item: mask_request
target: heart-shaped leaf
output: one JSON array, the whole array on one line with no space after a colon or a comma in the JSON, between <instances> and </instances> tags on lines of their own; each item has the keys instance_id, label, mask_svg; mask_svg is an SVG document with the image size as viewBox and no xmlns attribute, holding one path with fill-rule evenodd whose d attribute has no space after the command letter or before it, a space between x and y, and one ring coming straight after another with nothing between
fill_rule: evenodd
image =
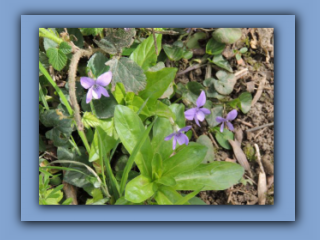
<instances>
[{"instance_id":1,"label":"heart-shaped leaf","mask_svg":"<svg viewBox=\"0 0 320 240\"><path fill-rule=\"evenodd\" d=\"M110 70L113 74L112 83L113 87L115 87L115 84L119 82L123 83L127 91L137 93L145 88L146 84L146 77L142 70L140 66L136 64L133 60L126 58L120 58L119 60L117 59L113 59L109 60L105 65L110 66Z\"/></svg>"},{"instance_id":2,"label":"heart-shaped leaf","mask_svg":"<svg viewBox=\"0 0 320 240\"><path fill-rule=\"evenodd\" d=\"M207 98L216 98L220 100L221 99L225 98L225 96L218 93L215 88L214 85L214 81L217 79L212 78L208 78L203 81L203 85L207 87L206 94Z\"/></svg>"},{"instance_id":3,"label":"heart-shaped leaf","mask_svg":"<svg viewBox=\"0 0 320 240\"><path fill-rule=\"evenodd\" d=\"M219 55L215 55L213 58L211 62L216 65L230 72L233 72L233 70L231 66L228 61L224 59L222 55L221 54Z\"/></svg>"},{"instance_id":4,"label":"heart-shaped leaf","mask_svg":"<svg viewBox=\"0 0 320 240\"><path fill-rule=\"evenodd\" d=\"M225 47L225 44L220 42L218 42L212 38L208 41L208 42L206 46L206 53L210 55L218 55L222 53Z\"/></svg>"},{"instance_id":5,"label":"heart-shaped leaf","mask_svg":"<svg viewBox=\"0 0 320 240\"><path fill-rule=\"evenodd\" d=\"M208 149L205 157L202 162L203 163L209 163L214 161L215 160L215 156L214 149L213 145L210 139L207 135L202 135L197 139L197 143L198 143L207 147Z\"/></svg>"},{"instance_id":6,"label":"heart-shaped leaf","mask_svg":"<svg viewBox=\"0 0 320 240\"><path fill-rule=\"evenodd\" d=\"M212 33L212 37L217 41L221 43L230 44L234 43L235 42L239 39L241 38L242 32L240 28L220 28L218 29Z\"/></svg>"},{"instance_id":7,"label":"heart-shaped leaf","mask_svg":"<svg viewBox=\"0 0 320 240\"><path fill-rule=\"evenodd\" d=\"M211 109L211 114L206 116L207 123L208 123L210 127L214 127L220 124L220 123L217 122L216 119L217 116L222 116L223 110L223 106L221 105L217 105Z\"/></svg>"},{"instance_id":8,"label":"heart-shaped leaf","mask_svg":"<svg viewBox=\"0 0 320 240\"><path fill-rule=\"evenodd\" d=\"M108 58L104 56L101 52L97 52L90 58L87 64L87 66L91 71L95 78L97 78L101 75L109 70L109 66L106 66L105 63L107 62Z\"/></svg>"},{"instance_id":9,"label":"heart-shaped leaf","mask_svg":"<svg viewBox=\"0 0 320 240\"><path fill-rule=\"evenodd\" d=\"M240 104L241 102L240 108L243 113L245 113L249 112L250 108L251 108L252 96L249 92L245 92L243 93L239 96Z\"/></svg>"},{"instance_id":10,"label":"heart-shaped leaf","mask_svg":"<svg viewBox=\"0 0 320 240\"><path fill-rule=\"evenodd\" d=\"M226 95L230 94L233 90L236 80L235 76L233 74L227 73L224 71L218 71L216 74L216 75L219 80L214 80L214 86L217 92L221 94Z\"/></svg>"},{"instance_id":11,"label":"heart-shaped leaf","mask_svg":"<svg viewBox=\"0 0 320 240\"><path fill-rule=\"evenodd\" d=\"M226 129L224 129L224 131L222 133L219 131L216 132L215 137L220 145L224 148L228 150L232 149L231 148L231 147L228 140L232 140L234 139L234 135L233 132L230 131Z\"/></svg>"},{"instance_id":12,"label":"heart-shaped leaf","mask_svg":"<svg viewBox=\"0 0 320 240\"><path fill-rule=\"evenodd\" d=\"M133 43L135 34L135 29L130 27L130 31L126 31L122 28L116 29L109 28L106 33L106 35L102 40L98 41L94 39L94 42L104 51L110 54L116 54L121 52L123 47L128 47Z\"/></svg>"}]
</instances>

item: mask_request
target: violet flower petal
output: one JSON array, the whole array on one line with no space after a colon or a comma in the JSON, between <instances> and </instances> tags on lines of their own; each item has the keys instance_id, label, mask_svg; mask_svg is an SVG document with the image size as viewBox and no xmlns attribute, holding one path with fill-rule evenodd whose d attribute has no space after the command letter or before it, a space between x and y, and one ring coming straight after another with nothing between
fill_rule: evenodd
<instances>
[{"instance_id":1,"label":"violet flower petal","mask_svg":"<svg viewBox=\"0 0 320 240\"><path fill-rule=\"evenodd\" d=\"M185 116L185 118L189 120L193 120L196 114L197 110L196 108L192 108L184 112Z\"/></svg>"},{"instance_id":2,"label":"violet flower petal","mask_svg":"<svg viewBox=\"0 0 320 240\"><path fill-rule=\"evenodd\" d=\"M96 87L94 88L92 88L92 95L94 99L100 99L101 97L102 91L104 90L101 90L103 87L96 85Z\"/></svg>"},{"instance_id":3,"label":"violet flower petal","mask_svg":"<svg viewBox=\"0 0 320 240\"><path fill-rule=\"evenodd\" d=\"M201 127L200 125L197 117L195 117L195 121L198 126Z\"/></svg>"},{"instance_id":4,"label":"violet flower petal","mask_svg":"<svg viewBox=\"0 0 320 240\"><path fill-rule=\"evenodd\" d=\"M224 121L221 125L220 130L221 134L223 132L224 128Z\"/></svg>"},{"instance_id":5,"label":"violet flower petal","mask_svg":"<svg viewBox=\"0 0 320 240\"><path fill-rule=\"evenodd\" d=\"M173 141L173 150L175 150L176 146L177 139L176 136L174 136Z\"/></svg>"},{"instance_id":6,"label":"violet flower petal","mask_svg":"<svg viewBox=\"0 0 320 240\"><path fill-rule=\"evenodd\" d=\"M208 109L206 108L202 108L198 110L202 111L205 115L210 115L211 113L212 112Z\"/></svg>"},{"instance_id":7,"label":"violet flower petal","mask_svg":"<svg viewBox=\"0 0 320 240\"><path fill-rule=\"evenodd\" d=\"M189 131L192 127L193 126L185 126L187 127L183 127L183 128L178 131L180 132L185 132Z\"/></svg>"},{"instance_id":8,"label":"violet flower petal","mask_svg":"<svg viewBox=\"0 0 320 240\"><path fill-rule=\"evenodd\" d=\"M233 125L229 122L226 122L227 125L230 131L233 131L234 129Z\"/></svg>"},{"instance_id":9,"label":"violet flower petal","mask_svg":"<svg viewBox=\"0 0 320 240\"><path fill-rule=\"evenodd\" d=\"M230 111L227 115L226 120L230 121L234 120L237 116L238 112L237 114L237 110L233 109L235 110Z\"/></svg>"},{"instance_id":10,"label":"violet flower petal","mask_svg":"<svg viewBox=\"0 0 320 240\"><path fill-rule=\"evenodd\" d=\"M187 136L184 134L182 134L182 135L184 139L184 144L187 145L189 144L189 140Z\"/></svg>"},{"instance_id":11,"label":"violet flower petal","mask_svg":"<svg viewBox=\"0 0 320 240\"><path fill-rule=\"evenodd\" d=\"M99 76L96 81L98 85L105 87L105 86L109 85L112 79L112 72L110 71L107 72Z\"/></svg>"},{"instance_id":12,"label":"violet flower petal","mask_svg":"<svg viewBox=\"0 0 320 240\"><path fill-rule=\"evenodd\" d=\"M103 87L100 87L99 90L103 96L104 95L106 97L110 97L107 90Z\"/></svg>"},{"instance_id":13,"label":"violet flower petal","mask_svg":"<svg viewBox=\"0 0 320 240\"><path fill-rule=\"evenodd\" d=\"M177 140L180 145L184 144L185 142L185 138L182 136L186 134L181 133L179 134L177 134L176 137Z\"/></svg>"},{"instance_id":14,"label":"violet flower petal","mask_svg":"<svg viewBox=\"0 0 320 240\"><path fill-rule=\"evenodd\" d=\"M173 133L171 134L164 138L166 139L163 140L167 141L171 139L175 134L176 133Z\"/></svg>"},{"instance_id":15,"label":"violet flower petal","mask_svg":"<svg viewBox=\"0 0 320 240\"><path fill-rule=\"evenodd\" d=\"M92 90L93 92L92 88L90 88L87 94L86 99L86 103L88 104L92 99Z\"/></svg>"},{"instance_id":16,"label":"violet flower petal","mask_svg":"<svg viewBox=\"0 0 320 240\"><path fill-rule=\"evenodd\" d=\"M80 80L80 82L83 88L87 89L93 86L95 82L94 80L88 77L81 77Z\"/></svg>"},{"instance_id":17,"label":"violet flower petal","mask_svg":"<svg viewBox=\"0 0 320 240\"><path fill-rule=\"evenodd\" d=\"M196 102L198 108L202 107L206 102L206 96L204 91L202 91Z\"/></svg>"},{"instance_id":18,"label":"violet flower petal","mask_svg":"<svg viewBox=\"0 0 320 240\"><path fill-rule=\"evenodd\" d=\"M196 115L196 117L199 121L203 121L205 119L205 115L202 111L198 111Z\"/></svg>"},{"instance_id":19,"label":"violet flower petal","mask_svg":"<svg viewBox=\"0 0 320 240\"><path fill-rule=\"evenodd\" d=\"M220 123L227 121L222 117L218 116L217 118L216 116L216 120L219 124Z\"/></svg>"}]
</instances>

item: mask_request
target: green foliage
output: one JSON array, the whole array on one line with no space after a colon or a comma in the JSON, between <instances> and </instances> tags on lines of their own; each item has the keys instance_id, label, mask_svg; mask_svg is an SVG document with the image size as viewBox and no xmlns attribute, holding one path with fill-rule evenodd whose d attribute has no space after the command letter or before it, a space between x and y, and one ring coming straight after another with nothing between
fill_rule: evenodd
<instances>
[{"instance_id":1,"label":"green foliage","mask_svg":"<svg viewBox=\"0 0 320 240\"><path fill-rule=\"evenodd\" d=\"M223 112L223 106L221 105L217 105L211 109L211 114L206 116L207 123L208 123L210 127L214 127L220 124L220 123L217 122L216 119L217 116L222 116Z\"/></svg>"},{"instance_id":2,"label":"green foliage","mask_svg":"<svg viewBox=\"0 0 320 240\"><path fill-rule=\"evenodd\" d=\"M202 135L197 139L197 143L198 143L207 147L207 152L204 159L203 159L202 163L209 163L214 161L215 159L215 155L214 148L210 139L207 135Z\"/></svg>"},{"instance_id":3,"label":"green foliage","mask_svg":"<svg viewBox=\"0 0 320 240\"><path fill-rule=\"evenodd\" d=\"M123 28L115 29L114 29L108 28L105 37L99 41L98 41L94 39L94 41L98 46L100 48L104 51L110 54L117 54L121 53L124 47L128 47L133 43L135 34L136 33L134 28L130 28L130 30L126 32Z\"/></svg>"},{"instance_id":4,"label":"green foliage","mask_svg":"<svg viewBox=\"0 0 320 240\"><path fill-rule=\"evenodd\" d=\"M215 55L212 60L212 62L209 58L209 61L223 69L224 69L230 72L233 72L233 70L231 66L227 60L226 61L220 53L219 55Z\"/></svg>"},{"instance_id":5,"label":"green foliage","mask_svg":"<svg viewBox=\"0 0 320 240\"><path fill-rule=\"evenodd\" d=\"M161 50L161 48L162 34L156 34L157 47L158 51L158 55L157 55L155 51L154 40L153 36L151 35L146 39L134 50L130 56L130 60L131 59L135 62L145 71L151 66L153 66L157 61L157 56L158 56Z\"/></svg>"},{"instance_id":6,"label":"green foliage","mask_svg":"<svg viewBox=\"0 0 320 240\"><path fill-rule=\"evenodd\" d=\"M166 54L170 60L174 61L178 61L183 58L188 59L192 57L192 51L187 50L187 48L183 45L182 41L177 41L172 45L166 45L168 44L163 45L163 48Z\"/></svg>"},{"instance_id":7,"label":"green foliage","mask_svg":"<svg viewBox=\"0 0 320 240\"><path fill-rule=\"evenodd\" d=\"M188 49L196 49L200 48L199 41L199 40L204 39L206 38L206 34L203 32L198 32L194 34L193 34L188 41L187 44Z\"/></svg>"},{"instance_id":8,"label":"green foliage","mask_svg":"<svg viewBox=\"0 0 320 240\"><path fill-rule=\"evenodd\" d=\"M106 66L105 63L107 62L108 58L104 56L101 52L97 52L92 56L88 62L87 67L92 73L95 78L97 78L101 75L109 70L109 66Z\"/></svg>"},{"instance_id":9,"label":"green foliage","mask_svg":"<svg viewBox=\"0 0 320 240\"><path fill-rule=\"evenodd\" d=\"M103 32L103 28L80 28L81 33L85 36L90 35L96 36L97 35L102 33Z\"/></svg>"},{"instance_id":10,"label":"green foliage","mask_svg":"<svg viewBox=\"0 0 320 240\"><path fill-rule=\"evenodd\" d=\"M49 48L46 52L47 57L49 58L49 62L53 67L55 69L59 71L63 69L66 65L67 61L67 54L71 53L71 46L64 42L62 42L59 46L59 48L55 48L53 47Z\"/></svg>"},{"instance_id":11,"label":"green foliage","mask_svg":"<svg viewBox=\"0 0 320 240\"><path fill-rule=\"evenodd\" d=\"M220 145L224 148L228 150L232 149L231 148L230 144L229 144L228 140L232 140L234 139L234 135L233 132L230 131L226 129L224 129L224 131L222 133L219 131L216 132L215 137Z\"/></svg>"},{"instance_id":12,"label":"green foliage","mask_svg":"<svg viewBox=\"0 0 320 240\"><path fill-rule=\"evenodd\" d=\"M201 164L197 167L191 171L182 173L175 177L177 185L175 187L176 190L197 190L203 187L205 187L201 190L223 190L228 188L235 184L238 184L244 173L244 169L238 164L228 162L217 161L207 164Z\"/></svg>"},{"instance_id":13,"label":"green foliage","mask_svg":"<svg viewBox=\"0 0 320 240\"><path fill-rule=\"evenodd\" d=\"M218 42L227 44L231 44L235 42L241 38L242 32L240 28L219 28L219 29L213 32L212 35L213 39L214 39Z\"/></svg>"},{"instance_id":14,"label":"green foliage","mask_svg":"<svg viewBox=\"0 0 320 240\"><path fill-rule=\"evenodd\" d=\"M98 118L94 116L91 112L85 112L82 117L82 122L86 128L87 128L94 127L92 128L99 126L100 124L100 122Z\"/></svg>"},{"instance_id":15,"label":"green foliage","mask_svg":"<svg viewBox=\"0 0 320 240\"><path fill-rule=\"evenodd\" d=\"M216 74L218 80L214 80L214 86L216 90L219 94L225 95L229 95L233 90L236 80L235 76L233 74L227 73L224 71L218 71Z\"/></svg>"},{"instance_id":16,"label":"green foliage","mask_svg":"<svg viewBox=\"0 0 320 240\"><path fill-rule=\"evenodd\" d=\"M123 84L126 90L126 91L131 92L137 93L145 88L146 84L146 77L144 73L143 74L143 69L132 60L127 58L122 58L118 59L114 59L110 60L105 65L110 66L110 70L113 74L112 84L114 87L117 82L123 83Z\"/></svg>"},{"instance_id":17,"label":"green foliage","mask_svg":"<svg viewBox=\"0 0 320 240\"><path fill-rule=\"evenodd\" d=\"M222 53L225 47L225 44L220 42L218 42L212 38L208 41L208 42L206 46L206 53L210 55L218 55Z\"/></svg>"}]
</instances>

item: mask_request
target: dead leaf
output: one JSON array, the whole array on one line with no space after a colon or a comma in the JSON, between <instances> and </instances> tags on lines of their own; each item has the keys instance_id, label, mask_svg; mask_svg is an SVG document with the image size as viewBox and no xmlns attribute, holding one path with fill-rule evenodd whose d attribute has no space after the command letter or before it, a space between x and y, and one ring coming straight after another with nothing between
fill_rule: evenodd
<instances>
[{"instance_id":1,"label":"dead leaf","mask_svg":"<svg viewBox=\"0 0 320 240\"><path fill-rule=\"evenodd\" d=\"M244 153L236 141L230 140L228 140L233 149L234 154L237 160L243 168L249 172L250 172L250 166Z\"/></svg>"}]
</instances>

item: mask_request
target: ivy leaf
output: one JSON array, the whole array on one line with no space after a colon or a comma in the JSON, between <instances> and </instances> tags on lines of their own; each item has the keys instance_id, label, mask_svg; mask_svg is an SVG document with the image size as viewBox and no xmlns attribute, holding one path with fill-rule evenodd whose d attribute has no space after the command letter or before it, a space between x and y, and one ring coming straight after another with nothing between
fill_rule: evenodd
<instances>
[{"instance_id":1,"label":"ivy leaf","mask_svg":"<svg viewBox=\"0 0 320 240\"><path fill-rule=\"evenodd\" d=\"M223 43L218 42L212 38L208 41L208 42L206 46L206 53L210 55L218 55L222 53L226 45Z\"/></svg>"},{"instance_id":2,"label":"ivy leaf","mask_svg":"<svg viewBox=\"0 0 320 240\"><path fill-rule=\"evenodd\" d=\"M85 36L91 35L95 36L103 32L103 28L80 28L81 33Z\"/></svg>"},{"instance_id":3,"label":"ivy leaf","mask_svg":"<svg viewBox=\"0 0 320 240\"><path fill-rule=\"evenodd\" d=\"M234 136L233 132L230 131L226 129L224 129L224 131L222 133L219 131L216 132L215 137L220 145L224 148L228 150L232 149L231 148L230 144L229 144L228 140L233 140Z\"/></svg>"},{"instance_id":4,"label":"ivy leaf","mask_svg":"<svg viewBox=\"0 0 320 240\"><path fill-rule=\"evenodd\" d=\"M108 71L109 70L109 66L106 66L105 64L107 61L109 59L100 52L97 52L90 58L87 64L87 66L91 71L95 78L97 78L102 74Z\"/></svg>"},{"instance_id":5,"label":"ivy leaf","mask_svg":"<svg viewBox=\"0 0 320 240\"><path fill-rule=\"evenodd\" d=\"M216 74L216 75L219 80L214 80L214 86L217 92L221 94L226 95L230 94L233 90L234 86L236 82L236 78L235 78L234 74L227 73L224 71L218 71Z\"/></svg>"},{"instance_id":6,"label":"ivy leaf","mask_svg":"<svg viewBox=\"0 0 320 240\"><path fill-rule=\"evenodd\" d=\"M113 79L112 83L114 88L116 83L121 82L125 86L126 90L127 91L137 93L145 88L146 84L146 77L144 73L143 74L143 69L132 60L127 58L122 58L118 59L113 59L109 60L105 65L110 66L110 70L113 74Z\"/></svg>"},{"instance_id":7,"label":"ivy leaf","mask_svg":"<svg viewBox=\"0 0 320 240\"><path fill-rule=\"evenodd\" d=\"M122 28L117 29L113 29L109 28L107 31L106 35L102 40L98 41L94 39L93 41L104 51L110 54L116 54L121 52L122 48L131 46L134 40L135 33L136 33L134 28L130 28L130 30L126 31Z\"/></svg>"},{"instance_id":8,"label":"ivy leaf","mask_svg":"<svg viewBox=\"0 0 320 240\"><path fill-rule=\"evenodd\" d=\"M234 43L235 42L242 37L242 32L240 28L219 28L219 29L215 31L212 33L212 37L217 41L221 43L230 44Z\"/></svg>"}]
</instances>

